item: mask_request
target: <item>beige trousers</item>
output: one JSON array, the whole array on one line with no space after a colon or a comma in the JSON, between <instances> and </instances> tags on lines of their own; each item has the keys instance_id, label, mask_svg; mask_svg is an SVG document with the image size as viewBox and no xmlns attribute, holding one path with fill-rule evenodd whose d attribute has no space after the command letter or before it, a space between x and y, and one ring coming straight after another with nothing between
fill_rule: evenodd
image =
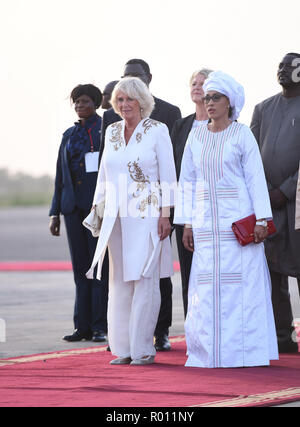
<instances>
[{"instance_id":1,"label":"beige trousers","mask_svg":"<svg viewBox=\"0 0 300 427\"><path fill-rule=\"evenodd\" d=\"M116 221L108 243L109 257L109 289L108 312L108 336L109 344L112 354L119 357L130 357L133 359L138 359L149 355L154 356L156 353L153 342L153 337L158 318L161 301L161 297L159 283L159 270L158 266L154 270L153 277L149 278L142 277L139 281L130 281L124 282L123 277L123 258L121 225L119 216ZM144 245L150 245L146 241ZM148 249L150 254L151 248Z\"/></svg>"}]
</instances>

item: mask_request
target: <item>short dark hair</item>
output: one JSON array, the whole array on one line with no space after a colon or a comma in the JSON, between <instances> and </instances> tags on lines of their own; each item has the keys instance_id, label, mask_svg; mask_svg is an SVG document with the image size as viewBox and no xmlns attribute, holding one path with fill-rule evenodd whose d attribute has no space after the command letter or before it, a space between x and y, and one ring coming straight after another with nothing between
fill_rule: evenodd
<instances>
[{"instance_id":1,"label":"short dark hair","mask_svg":"<svg viewBox=\"0 0 300 427\"><path fill-rule=\"evenodd\" d=\"M103 91L103 95L111 95L112 92L114 88L119 81L117 80L113 81L112 81L108 83L105 87Z\"/></svg>"},{"instance_id":2,"label":"short dark hair","mask_svg":"<svg viewBox=\"0 0 300 427\"><path fill-rule=\"evenodd\" d=\"M294 56L300 58L300 53L288 53L284 56Z\"/></svg>"},{"instance_id":3,"label":"short dark hair","mask_svg":"<svg viewBox=\"0 0 300 427\"><path fill-rule=\"evenodd\" d=\"M136 64L140 64L145 72L147 74L151 74L149 65L143 60L141 59L132 59L128 61L127 62L125 65Z\"/></svg>"},{"instance_id":4,"label":"short dark hair","mask_svg":"<svg viewBox=\"0 0 300 427\"><path fill-rule=\"evenodd\" d=\"M85 95L89 96L92 100L94 103L96 109L97 109L101 106L102 100L102 93L99 88L98 88L92 84L79 84L79 85L75 87L72 91L70 95L70 98L73 102L74 103L80 96Z\"/></svg>"}]
</instances>

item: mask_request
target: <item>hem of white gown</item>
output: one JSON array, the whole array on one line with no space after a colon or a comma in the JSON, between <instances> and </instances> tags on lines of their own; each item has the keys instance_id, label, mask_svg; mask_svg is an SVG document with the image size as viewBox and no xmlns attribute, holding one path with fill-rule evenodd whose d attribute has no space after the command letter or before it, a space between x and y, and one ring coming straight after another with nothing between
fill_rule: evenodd
<instances>
[{"instance_id":1,"label":"hem of white gown","mask_svg":"<svg viewBox=\"0 0 300 427\"><path fill-rule=\"evenodd\" d=\"M196 357L190 354L186 362L185 367L193 367L204 368L215 369L224 368L222 369L229 368L244 368L251 367L270 366L271 361L275 360L279 360L279 357L273 357L270 359L260 360L250 361L242 363L234 363L229 365L225 365L221 364L220 366L214 366L210 364L206 364L202 361L201 361Z\"/></svg>"}]
</instances>

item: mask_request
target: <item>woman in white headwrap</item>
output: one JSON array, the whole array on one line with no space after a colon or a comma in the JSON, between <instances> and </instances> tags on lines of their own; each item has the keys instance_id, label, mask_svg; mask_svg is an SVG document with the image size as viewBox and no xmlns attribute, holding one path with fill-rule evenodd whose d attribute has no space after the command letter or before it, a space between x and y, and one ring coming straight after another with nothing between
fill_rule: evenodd
<instances>
[{"instance_id":1,"label":"woman in white headwrap","mask_svg":"<svg viewBox=\"0 0 300 427\"><path fill-rule=\"evenodd\" d=\"M189 285L188 310L185 326L188 355L186 366L215 368L269 365L271 359L278 359L277 342L271 300L271 289L269 273L265 258L263 240L267 237L266 220L272 217L267 187L262 163L257 143L250 129L237 121L245 100L243 87L227 74L220 71L211 73L204 85L205 103L210 122L192 130L188 139L182 162L177 204L175 212L175 223L184 225L183 243L187 249L194 253ZM247 217L255 212L257 223L254 230L255 243L242 247L237 241L231 227L234 221Z\"/></svg>"}]
</instances>

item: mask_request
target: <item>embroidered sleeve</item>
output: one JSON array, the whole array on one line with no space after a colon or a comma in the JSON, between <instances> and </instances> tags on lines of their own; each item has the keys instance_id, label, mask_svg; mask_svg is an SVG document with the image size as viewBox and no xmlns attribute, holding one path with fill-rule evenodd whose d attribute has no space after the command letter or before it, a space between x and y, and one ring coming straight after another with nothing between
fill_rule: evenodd
<instances>
[{"instance_id":1,"label":"embroidered sleeve","mask_svg":"<svg viewBox=\"0 0 300 427\"><path fill-rule=\"evenodd\" d=\"M123 144L122 131L122 124L121 122L117 122L111 125L111 129L109 141L113 144L114 148L115 151L119 150Z\"/></svg>"}]
</instances>

